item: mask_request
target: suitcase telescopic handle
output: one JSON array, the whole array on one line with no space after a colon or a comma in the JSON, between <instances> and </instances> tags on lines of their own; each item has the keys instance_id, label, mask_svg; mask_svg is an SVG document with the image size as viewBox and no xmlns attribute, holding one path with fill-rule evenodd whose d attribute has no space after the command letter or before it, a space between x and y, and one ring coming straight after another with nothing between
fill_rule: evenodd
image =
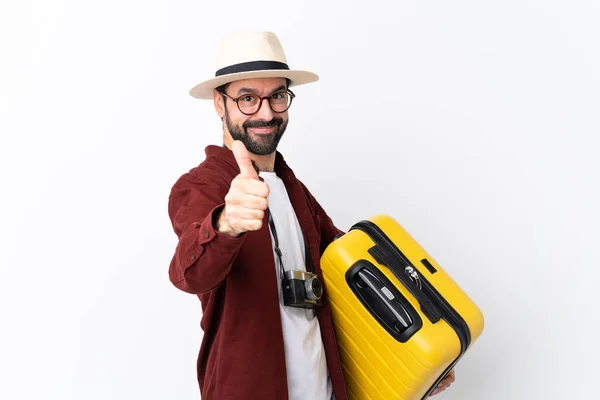
<instances>
[{"instance_id":1,"label":"suitcase telescopic handle","mask_svg":"<svg viewBox=\"0 0 600 400\"><path fill-rule=\"evenodd\" d=\"M377 296L368 296L371 308L376 311L379 310L378 314L380 318L384 317L380 314L385 314L384 310L388 311L394 317L390 324L398 333L402 332L412 325L413 322L408 312L385 285L374 275L366 269L362 269L357 274L364 283L365 290L370 290Z\"/></svg>"}]
</instances>

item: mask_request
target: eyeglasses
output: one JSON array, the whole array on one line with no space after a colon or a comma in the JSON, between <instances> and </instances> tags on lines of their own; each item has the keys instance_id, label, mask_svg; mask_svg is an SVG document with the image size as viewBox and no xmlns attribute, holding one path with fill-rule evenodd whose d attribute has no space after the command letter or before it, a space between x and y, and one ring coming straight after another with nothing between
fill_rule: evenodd
<instances>
[{"instance_id":1,"label":"eyeglasses","mask_svg":"<svg viewBox=\"0 0 600 400\"><path fill-rule=\"evenodd\" d=\"M261 97L254 94L244 94L236 98L230 96L223 92L221 92L222 94L236 103L240 112L246 115L252 115L256 113L260 110L264 99L268 99L269 104L272 110L277 113L282 113L288 110L291 105L292 101L295 96L295 94L289 90L272 93L270 96Z\"/></svg>"}]
</instances>

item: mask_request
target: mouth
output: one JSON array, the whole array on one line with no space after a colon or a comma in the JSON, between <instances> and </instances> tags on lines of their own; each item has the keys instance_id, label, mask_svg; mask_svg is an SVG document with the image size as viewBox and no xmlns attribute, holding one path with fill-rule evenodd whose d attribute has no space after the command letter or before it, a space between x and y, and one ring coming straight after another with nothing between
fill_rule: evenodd
<instances>
[{"instance_id":1,"label":"mouth","mask_svg":"<svg viewBox=\"0 0 600 400\"><path fill-rule=\"evenodd\" d=\"M275 132L276 131L276 127L249 127L251 128L247 128L249 132L250 130L252 133L265 135L266 134L271 134Z\"/></svg>"}]
</instances>

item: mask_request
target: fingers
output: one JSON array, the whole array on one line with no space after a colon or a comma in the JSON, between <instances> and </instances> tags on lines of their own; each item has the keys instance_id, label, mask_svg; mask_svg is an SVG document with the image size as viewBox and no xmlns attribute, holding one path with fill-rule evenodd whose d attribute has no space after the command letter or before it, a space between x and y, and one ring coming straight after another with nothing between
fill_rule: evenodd
<instances>
[{"instance_id":1,"label":"fingers","mask_svg":"<svg viewBox=\"0 0 600 400\"><path fill-rule=\"evenodd\" d=\"M250 209L242 207L238 207L232 206L228 211L228 216L234 223L238 220L244 220L249 221L254 220L258 220L262 221L265 214L265 210L254 209Z\"/></svg>"},{"instance_id":2,"label":"fingers","mask_svg":"<svg viewBox=\"0 0 600 400\"><path fill-rule=\"evenodd\" d=\"M453 383L455 380L455 371L456 370L452 369L445 379L446 380L448 381L448 384Z\"/></svg>"},{"instance_id":3,"label":"fingers","mask_svg":"<svg viewBox=\"0 0 600 400\"><path fill-rule=\"evenodd\" d=\"M242 232L253 231L255 231L261 229L262 225L262 220L252 219L254 220L237 219L236 222L236 226L233 228Z\"/></svg>"},{"instance_id":4,"label":"fingers","mask_svg":"<svg viewBox=\"0 0 600 400\"><path fill-rule=\"evenodd\" d=\"M248 209L240 206L227 205L225 208L226 218L228 226L237 234L249 231L253 231L261 229L265 211Z\"/></svg>"},{"instance_id":5,"label":"fingers","mask_svg":"<svg viewBox=\"0 0 600 400\"><path fill-rule=\"evenodd\" d=\"M434 396L440 393L445 390L445 387L441 386L441 384L440 384L433 390L429 396L430 397Z\"/></svg>"},{"instance_id":6,"label":"fingers","mask_svg":"<svg viewBox=\"0 0 600 400\"><path fill-rule=\"evenodd\" d=\"M232 145L232 150L237 163L240 169L241 175L248 178L254 179L258 179L257 174L252 164L249 153L244 144L240 140L235 140Z\"/></svg>"},{"instance_id":7,"label":"fingers","mask_svg":"<svg viewBox=\"0 0 600 400\"><path fill-rule=\"evenodd\" d=\"M225 200L226 204L233 206L239 206L246 209L257 210L266 210L268 206L268 201L265 197L248 194L241 193L234 190L226 195Z\"/></svg>"},{"instance_id":8,"label":"fingers","mask_svg":"<svg viewBox=\"0 0 600 400\"><path fill-rule=\"evenodd\" d=\"M447 389L455 380L455 374L453 369L436 387L431 393L430 396L433 396L438 394Z\"/></svg>"},{"instance_id":9,"label":"fingers","mask_svg":"<svg viewBox=\"0 0 600 400\"><path fill-rule=\"evenodd\" d=\"M258 180L251 179L242 175L238 175L232 182L231 187L233 191L237 191L241 194L246 194L261 197L267 199L270 191L268 186L265 182Z\"/></svg>"}]
</instances>

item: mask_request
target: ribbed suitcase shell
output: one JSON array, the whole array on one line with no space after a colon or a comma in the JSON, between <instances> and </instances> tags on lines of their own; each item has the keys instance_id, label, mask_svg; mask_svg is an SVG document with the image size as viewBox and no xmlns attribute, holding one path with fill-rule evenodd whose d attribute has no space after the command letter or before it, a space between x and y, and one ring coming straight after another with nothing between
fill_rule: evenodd
<instances>
[{"instance_id":1,"label":"ribbed suitcase shell","mask_svg":"<svg viewBox=\"0 0 600 400\"><path fill-rule=\"evenodd\" d=\"M483 315L478 307L437 263L397 222L387 215L378 215L354 225L348 232L331 243L322 256L321 265L325 282L324 286L330 301L349 398L359 400L413 400L426 398L438 383L455 365L481 334L484 324ZM347 280L348 273L359 261L370 267L375 266L392 284L400 295L413 307L422 324L415 324L416 331L404 343L395 339L376 319L354 293ZM434 324L423 311L419 302L413 293L419 296L422 302L427 299L428 287L438 292L461 318L442 317ZM382 265L382 257L389 263L397 259L396 271L408 272L405 268L411 266L417 270L417 278L403 279L404 283L386 266ZM380 251L373 251L373 247L386 236L398 252L383 245L378 246ZM454 320L453 325L463 326L462 340L446 319ZM370 237L366 228L378 230L383 234L379 239ZM435 305L436 310L442 312L446 308ZM406 261L400 263L403 254ZM429 261L429 269L424 265Z\"/></svg>"}]
</instances>

